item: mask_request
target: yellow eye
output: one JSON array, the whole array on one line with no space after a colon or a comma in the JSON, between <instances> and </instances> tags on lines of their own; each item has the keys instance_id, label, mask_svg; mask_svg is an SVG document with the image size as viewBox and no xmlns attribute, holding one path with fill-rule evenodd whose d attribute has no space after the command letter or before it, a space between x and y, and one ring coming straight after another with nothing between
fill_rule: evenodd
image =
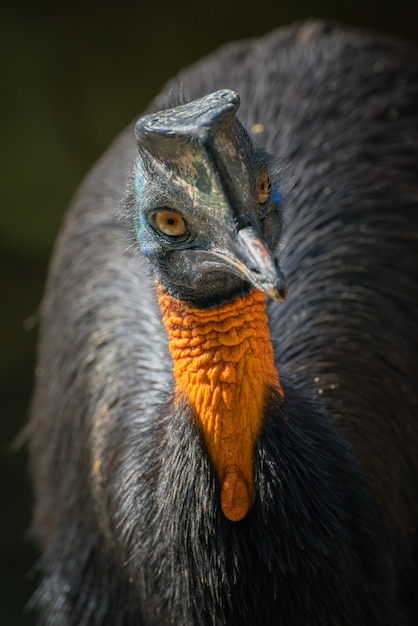
<instances>
[{"instance_id":1,"label":"yellow eye","mask_svg":"<svg viewBox=\"0 0 418 626\"><path fill-rule=\"evenodd\" d=\"M259 183L258 190L258 200L260 204L264 204L267 200L270 194L271 190L271 183L267 173L263 172Z\"/></svg>"},{"instance_id":2,"label":"yellow eye","mask_svg":"<svg viewBox=\"0 0 418 626\"><path fill-rule=\"evenodd\" d=\"M155 214L155 224L160 232L166 235L175 237L183 235L186 231L186 225L184 220L181 215L172 211L165 210L161 210Z\"/></svg>"}]
</instances>

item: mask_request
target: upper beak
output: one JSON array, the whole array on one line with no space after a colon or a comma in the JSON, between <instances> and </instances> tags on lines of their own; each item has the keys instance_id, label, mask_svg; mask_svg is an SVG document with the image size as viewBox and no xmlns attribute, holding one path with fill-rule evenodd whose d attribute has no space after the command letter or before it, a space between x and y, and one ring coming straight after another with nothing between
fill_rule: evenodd
<instances>
[{"instance_id":1,"label":"upper beak","mask_svg":"<svg viewBox=\"0 0 418 626\"><path fill-rule=\"evenodd\" d=\"M246 279L258 289L272 298L277 301L282 301L286 299L288 290L286 280L276 260L253 227L247 226L239 230L237 239L238 243L238 254L229 260L232 265L243 274Z\"/></svg>"},{"instance_id":2,"label":"upper beak","mask_svg":"<svg viewBox=\"0 0 418 626\"><path fill-rule=\"evenodd\" d=\"M224 246L216 247L206 251L199 250L200 267L208 272L216 268L231 272L246 280L259 290L277 301L284 301L287 296L287 285L286 280L276 260L263 240L252 226L246 226L238 231L233 240Z\"/></svg>"}]
</instances>

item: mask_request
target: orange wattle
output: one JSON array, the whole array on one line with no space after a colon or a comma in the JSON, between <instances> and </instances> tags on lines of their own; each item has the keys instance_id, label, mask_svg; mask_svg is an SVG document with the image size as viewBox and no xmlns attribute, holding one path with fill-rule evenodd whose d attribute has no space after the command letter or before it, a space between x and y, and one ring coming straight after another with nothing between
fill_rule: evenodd
<instances>
[{"instance_id":1,"label":"orange wattle","mask_svg":"<svg viewBox=\"0 0 418 626\"><path fill-rule=\"evenodd\" d=\"M176 385L176 402L185 397L193 408L197 422L202 432L205 444L221 485L221 507L224 514L230 521L238 521L246 515L254 500L253 473L254 446L263 424L263 415L267 391L273 387L282 396L278 373L274 363L274 354L270 340L265 295L256 290L227 304L207 310L192 308L182 301L169 296L159 287L159 298L164 323L168 333L170 350L173 360Z\"/></svg>"}]
</instances>

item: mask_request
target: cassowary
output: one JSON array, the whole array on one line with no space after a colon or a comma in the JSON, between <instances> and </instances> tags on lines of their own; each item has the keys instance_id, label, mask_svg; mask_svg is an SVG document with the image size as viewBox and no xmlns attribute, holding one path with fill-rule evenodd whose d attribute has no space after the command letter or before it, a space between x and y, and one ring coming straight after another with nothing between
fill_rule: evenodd
<instances>
[{"instance_id":1,"label":"cassowary","mask_svg":"<svg viewBox=\"0 0 418 626\"><path fill-rule=\"evenodd\" d=\"M42 580L36 597L43 624L66 626L106 625L387 626L417 624L418 404L418 65L414 49L385 37L349 31L328 23L308 22L277 30L266 37L230 44L177 76L138 122L121 134L81 186L59 236L50 270L42 312L37 380L30 426L30 456L35 495L34 531L42 551Z\"/></svg>"}]
</instances>

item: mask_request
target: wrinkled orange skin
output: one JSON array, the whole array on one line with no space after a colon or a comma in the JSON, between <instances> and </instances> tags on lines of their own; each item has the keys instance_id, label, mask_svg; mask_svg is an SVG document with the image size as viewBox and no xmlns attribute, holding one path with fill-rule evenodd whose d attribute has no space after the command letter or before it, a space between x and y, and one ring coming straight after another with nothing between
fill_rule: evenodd
<instances>
[{"instance_id":1,"label":"wrinkled orange skin","mask_svg":"<svg viewBox=\"0 0 418 626\"><path fill-rule=\"evenodd\" d=\"M169 345L174 364L174 375L176 382L176 402L185 397L194 410L198 424L201 429L207 450L221 484L221 507L224 514L230 521L238 521L245 517L254 501L253 470L254 445L261 429L267 389L274 388L283 396L275 364L266 311L266 296L255 289L249 295L209 310L190 308L183 302L167 295L159 288L159 300L163 315L163 320L169 336Z\"/></svg>"}]
</instances>

